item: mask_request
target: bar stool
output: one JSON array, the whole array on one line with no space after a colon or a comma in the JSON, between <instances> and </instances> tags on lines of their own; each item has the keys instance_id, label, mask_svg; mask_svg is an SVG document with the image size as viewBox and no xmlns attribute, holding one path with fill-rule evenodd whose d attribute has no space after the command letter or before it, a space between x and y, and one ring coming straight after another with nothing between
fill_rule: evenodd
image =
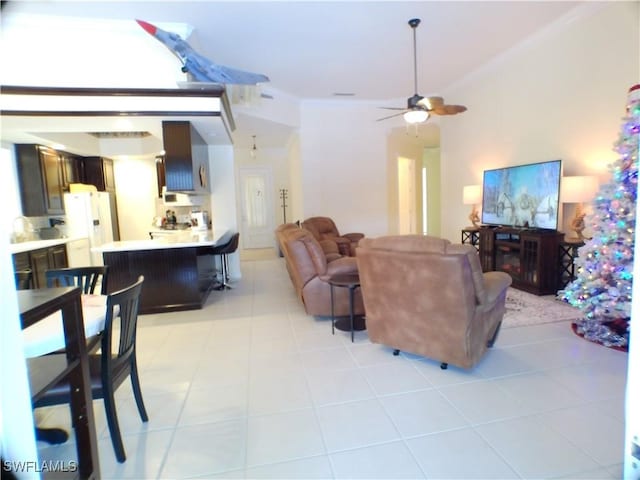
<instances>
[{"instance_id":1,"label":"bar stool","mask_svg":"<svg viewBox=\"0 0 640 480\"><path fill-rule=\"evenodd\" d=\"M217 288L220 290L230 289L231 287L228 282L229 278L228 255L233 253L237 250L239 243L239 232L236 232L226 244L213 248L211 253L214 255L219 255L221 259L221 274L222 280L221 285Z\"/></svg>"}]
</instances>

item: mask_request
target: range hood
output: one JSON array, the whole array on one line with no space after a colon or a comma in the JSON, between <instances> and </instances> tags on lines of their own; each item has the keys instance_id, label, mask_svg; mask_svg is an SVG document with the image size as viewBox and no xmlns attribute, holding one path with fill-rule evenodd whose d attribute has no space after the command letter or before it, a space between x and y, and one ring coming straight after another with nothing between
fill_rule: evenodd
<instances>
[{"instance_id":1,"label":"range hood","mask_svg":"<svg viewBox=\"0 0 640 480\"><path fill-rule=\"evenodd\" d=\"M209 163L208 146L198 132L189 121L163 121L162 125L165 173L166 183L166 192L178 192L190 194L209 194Z\"/></svg>"}]
</instances>

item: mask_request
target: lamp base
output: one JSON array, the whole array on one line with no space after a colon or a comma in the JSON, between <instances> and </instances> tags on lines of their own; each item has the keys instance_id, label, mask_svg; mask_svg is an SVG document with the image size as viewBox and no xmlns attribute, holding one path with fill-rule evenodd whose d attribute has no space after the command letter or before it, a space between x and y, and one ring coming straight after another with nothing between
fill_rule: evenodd
<instances>
[{"instance_id":1,"label":"lamp base","mask_svg":"<svg viewBox=\"0 0 640 480\"><path fill-rule=\"evenodd\" d=\"M586 239L583 237L584 238L574 237L565 237L564 240L565 243L578 244L583 244Z\"/></svg>"},{"instance_id":2,"label":"lamp base","mask_svg":"<svg viewBox=\"0 0 640 480\"><path fill-rule=\"evenodd\" d=\"M471 222L474 228L478 229L480 220L479 213L475 205L476 204L474 204L471 212L468 217L468 218Z\"/></svg>"}]
</instances>

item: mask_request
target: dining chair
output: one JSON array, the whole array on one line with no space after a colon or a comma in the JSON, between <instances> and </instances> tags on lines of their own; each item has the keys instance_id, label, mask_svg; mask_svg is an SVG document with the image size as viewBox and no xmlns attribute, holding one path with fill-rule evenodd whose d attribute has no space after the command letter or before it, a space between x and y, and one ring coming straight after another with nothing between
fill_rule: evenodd
<instances>
[{"instance_id":1,"label":"dining chair","mask_svg":"<svg viewBox=\"0 0 640 480\"><path fill-rule=\"evenodd\" d=\"M110 434L117 461L122 463L127 459L118 422L114 393L127 377L130 377L134 396L142 422L148 422L148 417L142 396L137 366L136 347L136 337L139 301L144 278L140 275L135 283L118 291L108 294L107 298L105 323L100 352L89 355L90 382L93 399L103 399ZM70 391L68 379L64 378L45 391L37 393L33 400L33 408L70 403ZM57 364L49 360L51 356L29 359L29 370L40 379L54 378ZM117 322L117 314L119 310L119 328L113 328Z\"/></svg>"},{"instance_id":2,"label":"dining chair","mask_svg":"<svg viewBox=\"0 0 640 480\"><path fill-rule=\"evenodd\" d=\"M81 288L83 294L94 294L96 287L99 281L101 288L99 293L103 295L107 294L107 286L109 267L105 265L103 266L98 266L76 267L47 270L45 273L48 288L55 287L77 286Z\"/></svg>"},{"instance_id":3,"label":"dining chair","mask_svg":"<svg viewBox=\"0 0 640 480\"><path fill-rule=\"evenodd\" d=\"M48 288L57 287L79 286L82 290L82 294L94 294L98 283L100 284L100 295L106 295L107 293L109 268L106 264L102 266L92 266L63 268L47 270L45 273ZM87 348L90 353L99 346L102 333L87 339Z\"/></svg>"}]
</instances>

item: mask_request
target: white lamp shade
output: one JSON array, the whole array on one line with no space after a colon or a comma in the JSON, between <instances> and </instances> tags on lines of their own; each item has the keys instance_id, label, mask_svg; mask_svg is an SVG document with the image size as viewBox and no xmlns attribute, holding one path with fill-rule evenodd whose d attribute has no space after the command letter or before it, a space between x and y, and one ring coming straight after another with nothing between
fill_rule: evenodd
<instances>
[{"instance_id":1,"label":"white lamp shade","mask_svg":"<svg viewBox=\"0 0 640 480\"><path fill-rule=\"evenodd\" d=\"M406 122L412 124L425 122L428 118L430 114L426 111L421 109L413 109L405 112L403 116Z\"/></svg>"},{"instance_id":2,"label":"white lamp shade","mask_svg":"<svg viewBox=\"0 0 640 480\"><path fill-rule=\"evenodd\" d=\"M562 177L561 186L561 197L562 203L581 203L591 201L597 193L598 187L598 179L594 176L567 176Z\"/></svg>"},{"instance_id":3,"label":"white lamp shade","mask_svg":"<svg viewBox=\"0 0 640 480\"><path fill-rule=\"evenodd\" d=\"M481 185L471 185L463 187L463 204L468 205L475 205L481 203L482 199L482 189Z\"/></svg>"}]
</instances>

